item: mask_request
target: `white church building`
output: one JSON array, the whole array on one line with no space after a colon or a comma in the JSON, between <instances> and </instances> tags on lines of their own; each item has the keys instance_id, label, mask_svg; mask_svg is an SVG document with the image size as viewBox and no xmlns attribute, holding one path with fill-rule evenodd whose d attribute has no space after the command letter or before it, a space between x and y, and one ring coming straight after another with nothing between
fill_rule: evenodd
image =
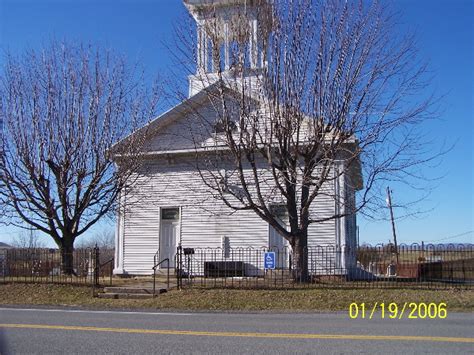
<instances>
[{"instance_id":1,"label":"white church building","mask_svg":"<svg viewBox=\"0 0 474 355\"><path fill-rule=\"evenodd\" d=\"M289 248L287 241L253 211L232 211L221 201L210 194L195 167L194 161L198 152L196 144L204 148L213 137L200 136L198 143L191 127L195 113L207 117L209 122L215 121L217 116L215 109L209 102L209 92L216 89L212 64L208 62L212 49L207 44L205 26L211 7L209 0L184 0L185 5L197 23L197 52L198 61L196 74L189 77L189 97L179 104L155 119L149 125L153 133L144 144L143 153L146 157L137 188L122 194L120 211L117 220L115 245L116 249L114 275L151 275L154 260L169 258L173 267L178 246L185 248L252 248L260 250L273 247ZM308 233L308 246L356 246L356 217L354 213L345 216L310 225ZM348 175L344 174L324 186L332 193L316 197L312 213L333 215L336 208L346 208L355 198L355 193L362 183L360 174ZM218 16L224 25L225 38L231 38L233 29L228 23L246 0L221 0L212 2L213 16ZM248 25L256 32L247 39L250 50L256 47L258 19L249 12ZM248 65L255 68L266 64L254 57ZM347 268L356 261L339 260L339 264ZM279 261L279 267L288 267L288 259ZM338 204L332 196L337 196L346 203ZM222 252L223 261L229 253ZM202 73L206 73L206 80L202 80ZM252 265L259 270L263 265Z\"/></svg>"}]
</instances>

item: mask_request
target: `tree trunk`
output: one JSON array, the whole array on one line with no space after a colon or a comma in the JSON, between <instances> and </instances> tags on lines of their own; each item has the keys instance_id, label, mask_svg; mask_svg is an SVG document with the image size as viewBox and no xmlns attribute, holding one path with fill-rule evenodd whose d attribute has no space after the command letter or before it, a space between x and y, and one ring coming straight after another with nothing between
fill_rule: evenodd
<instances>
[{"instance_id":1,"label":"tree trunk","mask_svg":"<svg viewBox=\"0 0 474 355\"><path fill-rule=\"evenodd\" d=\"M76 274L74 270L74 261L73 250L74 252L73 244L72 242L68 242L63 240L62 244L60 248L61 256L61 270L64 275L76 275Z\"/></svg>"},{"instance_id":2,"label":"tree trunk","mask_svg":"<svg viewBox=\"0 0 474 355\"><path fill-rule=\"evenodd\" d=\"M310 280L309 276L308 263L307 235L307 233L299 233L294 239L294 243L292 243L293 255L293 276L296 282L300 283L309 282Z\"/></svg>"}]
</instances>

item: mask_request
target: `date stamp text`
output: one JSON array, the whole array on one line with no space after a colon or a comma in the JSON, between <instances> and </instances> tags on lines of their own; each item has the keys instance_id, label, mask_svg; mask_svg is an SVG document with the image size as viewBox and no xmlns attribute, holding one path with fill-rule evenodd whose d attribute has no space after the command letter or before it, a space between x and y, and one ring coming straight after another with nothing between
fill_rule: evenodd
<instances>
[{"instance_id":1,"label":"date stamp text","mask_svg":"<svg viewBox=\"0 0 474 355\"><path fill-rule=\"evenodd\" d=\"M385 319L400 319L404 318L413 319L443 319L447 317L447 304L442 302L438 303L410 302L404 302L402 305L394 302L389 303L381 302L376 302L372 305L364 303L353 303L349 304L349 317L352 319L372 319L376 318Z\"/></svg>"}]
</instances>

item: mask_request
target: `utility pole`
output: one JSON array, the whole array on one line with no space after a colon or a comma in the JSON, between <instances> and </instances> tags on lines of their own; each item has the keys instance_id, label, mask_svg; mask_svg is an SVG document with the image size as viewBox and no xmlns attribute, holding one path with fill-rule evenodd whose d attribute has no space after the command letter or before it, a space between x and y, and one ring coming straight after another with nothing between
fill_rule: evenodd
<instances>
[{"instance_id":1,"label":"utility pole","mask_svg":"<svg viewBox=\"0 0 474 355\"><path fill-rule=\"evenodd\" d=\"M387 187L387 202L390 212L392 228L393 237L394 241L396 257L397 265L398 266L399 261L398 246L397 242L395 226L393 210L392 206L391 193L390 189L391 188Z\"/></svg>"}]
</instances>

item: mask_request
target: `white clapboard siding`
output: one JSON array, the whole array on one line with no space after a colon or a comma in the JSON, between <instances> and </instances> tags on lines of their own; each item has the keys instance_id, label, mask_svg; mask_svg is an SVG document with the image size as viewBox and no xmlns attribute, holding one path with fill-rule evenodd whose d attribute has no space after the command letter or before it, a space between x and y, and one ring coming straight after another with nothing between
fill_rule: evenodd
<instances>
[{"instance_id":1,"label":"white clapboard siding","mask_svg":"<svg viewBox=\"0 0 474 355\"><path fill-rule=\"evenodd\" d=\"M127 204L124 214L124 221L123 256L124 254L123 266L125 270L130 270L137 274L149 274L153 265L153 257L158 247L158 241L156 231L156 227L160 222L158 205L152 204L147 204L148 199L146 194L152 187L141 183L141 189L140 194L127 194Z\"/></svg>"},{"instance_id":2,"label":"white clapboard siding","mask_svg":"<svg viewBox=\"0 0 474 355\"><path fill-rule=\"evenodd\" d=\"M200 146L210 139L212 135L214 125L219 119L216 109L209 101L209 99L204 99L204 104L200 106L186 107L186 103L181 104L186 113L174 119L169 124L163 125L159 130L159 134L152 135L143 149L147 151L168 151L189 149L193 149ZM227 107L233 106L230 100L227 101Z\"/></svg>"},{"instance_id":3,"label":"white clapboard siding","mask_svg":"<svg viewBox=\"0 0 474 355\"><path fill-rule=\"evenodd\" d=\"M150 159L146 165L143 176L135 183L135 188L128 191L127 196L128 205L124 214L123 245L123 267L125 272L131 274L150 274L153 263L153 258L159 247L160 219L160 208L173 207L180 207L182 212L181 219L181 242L184 247L222 247L222 237L228 237L231 248L246 247L262 248L268 246L269 226L252 211L240 211L233 213L220 201L213 198L194 169L189 159L182 157L173 159L177 162L170 162L162 158ZM335 220L327 222L311 225L309 232L309 245L335 245ZM313 204L311 213L316 213L319 217L334 213L334 183L330 182L324 187L326 194L317 197Z\"/></svg>"},{"instance_id":4,"label":"white clapboard siding","mask_svg":"<svg viewBox=\"0 0 474 355\"><path fill-rule=\"evenodd\" d=\"M208 247L213 248L222 247L222 238L226 237L231 248L251 247L256 248L268 247L269 226L252 211L241 211L235 212L227 208L222 201L213 198L197 173L194 160L189 156L168 153L166 157L156 155L149 158L133 188L126 193L126 207L118 224L124 227L119 229L121 243L123 260L118 261L126 274L151 274L153 265L153 258L159 249L160 221L160 208L179 207L181 211L180 226L180 241L184 247ZM192 150L196 147L212 144L213 138L209 128L216 119L217 114L214 107L208 101L191 112L180 114L174 118L164 117L164 123L146 144L144 150L154 152ZM347 243L346 230L352 233L355 226L347 219L332 220L310 225L308 233L308 246L313 247L318 245L326 246ZM323 185L321 192L316 198L310 210L311 215L319 219L332 216L337 208L345 208L335 196L340 193L342 197L353 192L345 189L344 176L339 179L329 181ZM269 186L262 185L261 189L265 199L274 197L272 178L269 175ZM329 257L325 262L334 265L340 265L342 261ZM229 178L229 184L239 185L237 178L235 175ZM222 167L226 170L225 161Z\"/></svg>"}]
</instances>

